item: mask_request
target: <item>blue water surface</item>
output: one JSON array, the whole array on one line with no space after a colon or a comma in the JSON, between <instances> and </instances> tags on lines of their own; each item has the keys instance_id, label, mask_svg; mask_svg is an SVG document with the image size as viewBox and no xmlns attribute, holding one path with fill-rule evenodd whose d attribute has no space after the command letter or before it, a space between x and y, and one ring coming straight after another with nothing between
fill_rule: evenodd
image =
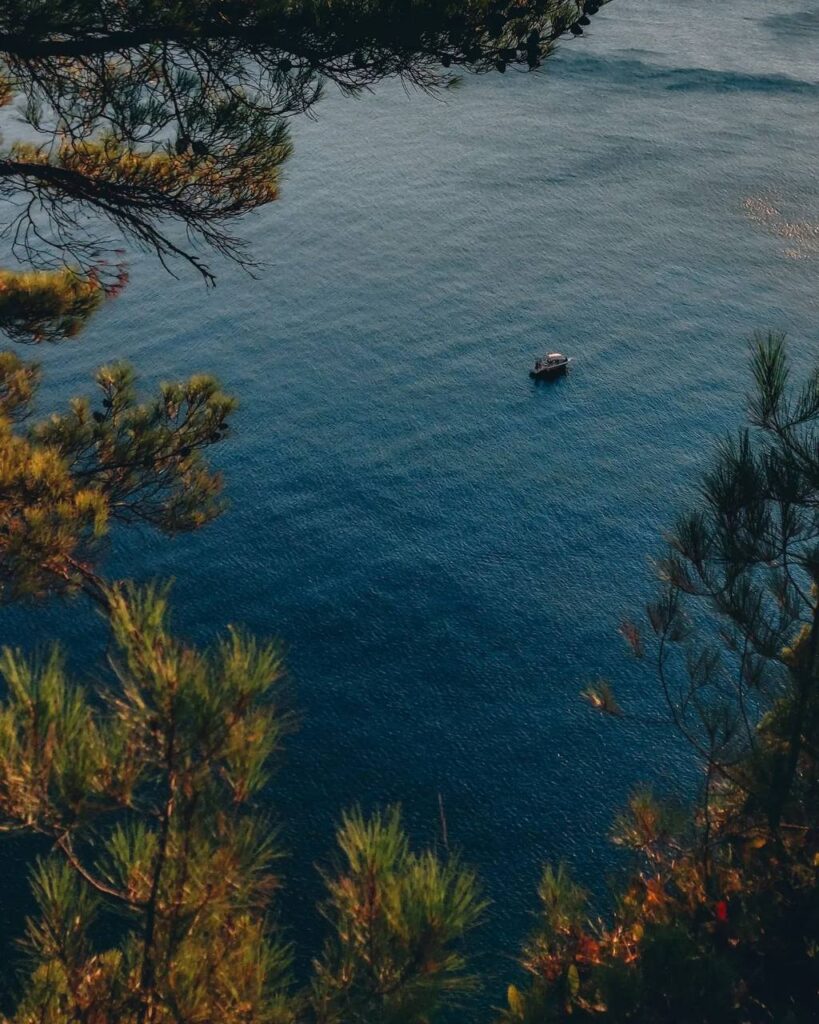
<instances>
[{"instance_id":1,"label":"blue water surface","mask_svg":"<svg viewBox=\"0 0 819 1024\"><path fill-rule=\"evenodd\" d=\"M225 266L212 293L190 275L174 282L148 259L136 259L130 289L101 313L79 343L40 352L46 372L43 407L85 387L95 365L125 354L149 383L198 371L214 372L242 400L234 434L214 457L224 471L231 510L207 530L176 540L131 531L117 536L106 569L141 579L174 577L179 631L205 642L230 622L281 640L300 728L289 740L270 797L289 851L282 911L303 956L315 951L322 930L312 909L319 890L315 868L331 850L333 828L343 807L401 802L416 840L438 840L440 793L452 842L480 872L493 906L473 948L501 976L531 923L540 864L564 856L596 892L615 861L606 833L616 808L639 779L686 791L694 782L689 754L670 733L598 719L577 697L585 682L601 674L615 680L622 702L654 713L661 701L650 671L630 659L617 632L622 615L638 612L651 590L650 560L720 433L739 424L747 385L746 340L755 328L786 327L800 369L817 356L819 2L804 0L782 17L782 3L619 0L602 10L583 39L567 41L540 74L474 78L443 98L409 93L393 83L358 101L329 95L315 120L298 122L281 201L246 223L254 249L268 264L255 280ZM104 630L89 606L78 603L0 613L2 638L19 644L61 638L78 668L101 673ZM576 357L569 378L541 387L526 376L532 357L555 347Z\"/></svg>"}]
</instances>

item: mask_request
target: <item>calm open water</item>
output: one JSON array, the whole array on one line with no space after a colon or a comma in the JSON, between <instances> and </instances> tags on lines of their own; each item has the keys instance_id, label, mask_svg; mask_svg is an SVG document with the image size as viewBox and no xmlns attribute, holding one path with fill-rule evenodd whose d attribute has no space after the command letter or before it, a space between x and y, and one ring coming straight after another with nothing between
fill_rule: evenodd
<instances>
[{"instance_id":1,"label":"calm open water","mask_svg":"<svg viewBox=\"0 0 819 1024\"><path fill-rule=\"evenodd\" d=\"M651 589L649 560L719 432L738 424L746 383L745 342L754 328L786 327L801 368L816 357L819 304L819 3L618 0L601 13L584 39L565 43L542 74L471 79L442 101L389 86L358 102L330 96L316 121L300 123L281 201L246 225L269 267L256 282L228 268L211 294L192 278L175 283L148 260L137 260L129 291L100 315L80 344L43 351L50 399L84 387L93 366L125 353L150 381L201 370L215 372L243 401L234 434L219 454L233 507L216 525L174 542L150 534L118 536L109 570L142 578L174 576L179 629L204 641L230 621L282 640L301 728L289 741L272 795L290 851L286 915L305 954L321 933L311 908L318 891L313 864L330 852L332 828L342 807L401 801L416 839L435 841L441 793L451 839L480 871L494 905L475 949L511 955L530 924L540 863L563 855L595 889L614 860L605 834L616 807L640 778L685 787L692 780L688 755L670 736L597 719L577 697L585 681L602 673L614 679L624 702L660 707L652 676L630 660L616 632L620 618L640 607ZM0 615L3 638L16 643L62 637L79 663L97 664L104 634L93 612L81 602L30 614L14 608ZM526 373L534 356L554 347L577 358L570 377L551 386L533 386Z\"/></svg>"}]
</instances>

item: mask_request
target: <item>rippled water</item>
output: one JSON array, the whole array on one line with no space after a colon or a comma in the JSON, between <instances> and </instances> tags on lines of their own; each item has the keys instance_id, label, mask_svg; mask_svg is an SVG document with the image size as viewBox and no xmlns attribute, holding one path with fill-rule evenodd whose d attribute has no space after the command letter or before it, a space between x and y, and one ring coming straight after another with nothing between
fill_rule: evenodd
<instances>
[{"instance_id":1,"label":"rippled water","mask_svg":"<svg viewBox=\"0 0 819 1024\"><path fill-rule=\"evenodd\" d=\"M451 837L485 878L494 907L476 948L511 954L529 925L540 862L565 855L594 887L613 862L605 834L615 808L638 778L685 786L690 768L686 753L667 735L599 720L577 698L584 681L601 673L614 678L624 699L659 707L654 681L626 656L616 627L650 592L650 557L718 433L738 423L746 382L745 339L756 327L786 327L801 367L817 356L819 3L808 0L781 18L782 3L615 0L583 39L566 43L542 74L471 79L444 101L388 87L358 102L330 97L316 121L299 124L282 200L248 225L268 268L255 282L227 268L213 294L194 281L172 282L148 261L138 261L130 290L99 317L80 345L42 353L53 397L78 389L99 362L126 352L149 380L201 370L216 372L243 400L235 434L220 455L233 507L219 523L188 539L120 536L109 569L141 578L175 576L179 627L202 641L230 621L282 639L302 727L290 741L272 796L292 853L286 911L304 948L316 939L314 862L325 855L341 807L401 800L417 839L436 839L440 792ZM102 632L92 612L79 603L30 617L15 609L0 615L3 636L16 642L59 636L71 644L77 662L97 659ZM554 346L576 357L573 373L553 386L534 386L525 372L534 355Z\"/></svg>"}]
</instances>

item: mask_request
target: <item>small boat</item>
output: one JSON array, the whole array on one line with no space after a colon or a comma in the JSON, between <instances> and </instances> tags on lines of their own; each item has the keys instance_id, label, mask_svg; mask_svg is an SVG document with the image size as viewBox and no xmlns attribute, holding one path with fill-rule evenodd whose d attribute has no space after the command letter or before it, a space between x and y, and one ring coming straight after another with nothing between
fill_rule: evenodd
<instances>
[{"instance_id":1,"label":"small boat","mask_svg":"<svg viewBox=\"0 0 819 1024\"><path fill-rule=\"evenodd\" d=\"M535 361L534 367L529 372L530 377L536 379L550 379L566 373L569 363L573 360L563 354L558 352L553 352Z\"/></svg>"}]
</instances>

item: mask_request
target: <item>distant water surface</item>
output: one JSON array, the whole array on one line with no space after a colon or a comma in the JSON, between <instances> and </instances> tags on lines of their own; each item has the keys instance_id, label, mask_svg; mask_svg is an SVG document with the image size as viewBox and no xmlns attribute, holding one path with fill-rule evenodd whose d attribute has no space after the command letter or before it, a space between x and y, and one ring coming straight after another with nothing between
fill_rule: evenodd
<instances>
[{"instance_id":1,"label":"distant water surface","mask_svg":"<svg viewBox=\"0 0 819 1024\"><path fill-rule=\"evenodd\" d=\"M137 260L129 291L100 315L80 344L41 351L51 401L85 387L93 366L125 353L150 381L207 369L242 398L235 434L219 455L233 508L207 531L174 541L132 533L118 537L109 569L141 579L174 576L179 630L204 642L230 621L281 639L300 720L270 794L290 851L284 912L305 954L318 940L315 864L330 852L332 829L342 807L401 801L416 839L436 841L440 793L451 839L483 876L493 909L474 947L502 974L531 922L539 865L564 856L597 892L614 861L606 833L615 809L638 779L685 788L692 782L689 757L672 736L597 719L577 697L585 681L602 674L614 679L623 701L660 708L652 675L630 660L616 631L623 615L637 611L650 592L650 559L719 433L738 424L747 385L746 338L756 328L787 327L800 369L815 360L818 304L819 5L742 0L729 4L617 0L598 15L584 38L565 43L541 74L473 78L441 100L388 86L356 102L333 96L321 105L317 122L300 122L281 201L247 224L254 245L270 266L254 281L228 267L211 294L196 280L172 281L148 260ZM0 614L3 638L19 644L61 637L79 668L98 665L104 632L92 611L80 602L33 613L14 609ZM555 347L576 357L573 373L553 386L534 386L525 372L534 356Z\"/></svg>"}]
</instances>

